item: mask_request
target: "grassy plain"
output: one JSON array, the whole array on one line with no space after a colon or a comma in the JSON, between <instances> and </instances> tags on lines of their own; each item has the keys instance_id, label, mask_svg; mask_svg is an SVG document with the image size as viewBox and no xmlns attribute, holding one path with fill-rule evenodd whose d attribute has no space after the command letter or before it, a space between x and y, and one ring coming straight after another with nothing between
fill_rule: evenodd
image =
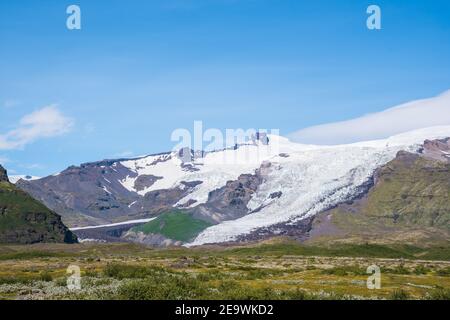
<instances>
[{"instance_id":1,"label":"grassy plain","mask_svg":"<svg viewBox=\"0 0 450 320\"><path fill-rule=\"evenodd\" d=\"M447 248L422 248L407 246L391 247L375 245L343 245L336 247L320 247L306 246L284 240L278 240L260 244L252 244L236 247L224 247L214 246L188 249L184 248L155 249L133 244L77 244L73 245L45 244L23 246L9 245L0 245L0 299L446 299L450 299L450 254ZM77 265L81 271L81 290L71 290L67 289L67 269L68 265ZM369 275L366 271L369 265L378 265L381 270L381 288L373 290L367 288L366 282Z\"/></svg>"}]
</instances>

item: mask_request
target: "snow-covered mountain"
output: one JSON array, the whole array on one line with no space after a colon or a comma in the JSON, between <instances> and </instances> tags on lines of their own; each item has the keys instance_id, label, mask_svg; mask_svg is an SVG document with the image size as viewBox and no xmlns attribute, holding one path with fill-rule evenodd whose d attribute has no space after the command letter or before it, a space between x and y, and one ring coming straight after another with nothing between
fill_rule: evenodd
<instances>
[{"instance_id":1,"label":"snow-covered mountain","mask_svg":"<svg viewBox=\"0 0 450 320\"><path fill-rule=\"evenodd\" d=\"M259 140L220 151L208 152L195 152L184 150L131 159L107 160L69 168L59 174L32 181L19 181L18 185L61 215L66 223L73 227L82 227L87 225L115 223L130 220L152 218L174 209L184 212L194 219L206 221L210 225L190 240L189 246L237 240L262 228L282 224L292 224L356 197L365 192L376 170L395 158L399 151L419 153L425 140L450 137L450 126L439 126L412 131L385 139L344 145L324 146L298 144L278 136L268 136L268 142Z\"/></svg>"},{"instance_id":2,"label":"snow-covered mountain","mask_svg":"<svg viewBox=\"0 0 450 320\"><path fill-rule=\"evenodd\" d=\"M284 139L280 144L280 151L289 156L285 157L275 156L270 158L272 166L264 182L253 196L248 205L250 211L263 207L256 212L235 220L224 222L206 229L193 241L192 245L230 241L243 234L248 234L256 229L283 222L292 222L310 216L353 198L361 192L361 188L371 177L376 169L393 159L400 150L418 153L424 140L450 137L450 127L435 127L401 134L383 140L371 141L339 146L319 147L296 145ZM275 192L281 192L281 197L274 199L269 196Z\"/></svg>"}]
</instances>

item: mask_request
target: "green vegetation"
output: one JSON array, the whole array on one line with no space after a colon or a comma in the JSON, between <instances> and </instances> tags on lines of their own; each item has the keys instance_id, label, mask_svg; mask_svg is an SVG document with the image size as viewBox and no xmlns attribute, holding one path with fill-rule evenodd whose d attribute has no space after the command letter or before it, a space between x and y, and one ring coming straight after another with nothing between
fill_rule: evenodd
<instances>
[{"instance_id":1,"label":"green vegetation","mask_svg":"<svg viewBox=\"0 0 450 320\"><path fill-rule=\"evenodd\" d=\"M108 277L112 277L120 280L128 278L136 278L157 277L162 275L165 273L165 269L161 267L157 266L150 266L148 267L132 265L123 265L115 263L107 264L107 265L103 272Z\"/></svg>"},{"instance_id":2,"label":"green vegetation","mask_svg":"<svg viewBox=\"0 0 450 320\"><path fill-rule=\"evenodd\" d=\"M258 288L254 288L242 285L235 281L222 280L218 286L212 288L199 281L190 277L185 278L179 277L168 276L162 279L163 286L159 285L154 279L135 280L120 286L117 298L127 300L162 300L195 299L200 300L204 299L249 300L275 300L279 299L288 300L303 300L326 299L333 297L339 299L341 296L322 295L308 294L305 290L297 289L286 291L277 291L268 286Z\"/></svg>"},{"instance_id":3,"label":"green vegetation","mask_svg":"<svg viewBox=\"0 0 450 320\"><path fill-rule=\"evenodd\" d=\"M24 192L18 189L12 184L6 181L0 181L0 243L25 243L48 242L64 242L71 243L76 242L76 237L66 228L57 214L53 212Z\"/></svg>"},{"instance_id":4,"label":"green vegetation","mask_svg":"<svg viewBox=\"0 0 450 320\"><path fill-rule=\"evenodd\" d=\"M48 282L53 280L52 274L47 271L42 271L40 274L39 280L40 279L41 281Z\"/></svg>"},{"instance_id":5,"label":"green vegetation","mask_svg":"<svg viewBox=\"0 0 450 320\"><path fill-rule=\"evenodd\" d=\"M393 291L389 297L390 300L409 300L407 299L411 296L407 292L401 289L397 289Z\"/></svg>"},{"instance_id":6,"label":"green vegetation","mask_svg":"<svg viewBox=\"0 0 450 320\"><path fill-rule=\"evenodd\" d=\"M160 234L170 239L186 242L192 239L202 231L211 225L211 224L203 220L193 218L193 217L186 213L181 211L170 211L160 215L155 219L141 226L131 229L136 232L142 232L146 234Z\"/></svg>"},{"instance_id":7,"label":"green vegetation","mask_svg":"<svg viewBox=\"0 0 450 320\"><path fill-rule=\"evenodd\" d=\"M305 245L290 241L286 242L271 244L265 244L254 246L230 249L230 253L242 255L258 255L262 254L267 255L292 255L315 256L342 257L371 257L378 258L409 259L440 260L450 261L450 250L440 247L423 248L414 246L398 245L358 244L339 244L328 247L321 246Z\"/></svg>"},{"instance_id":8,"label":"green vegetation","mask_svg":"<svg viewBox=\"0 0 450 320\"><path fill-rule=\"evenodd\" d=\"M427 297L430 300L450 300L450 289L448 288L437 288L429 293Z\"/></svg>"},{"instance_id":9,"label":"green vegetation","mask_svg":"<svg viewBox=\"0 0 450 320\"><path fill-rule=\"evenodd\" d=\"M39 251L27 251L25 252L16 252L4 253L0 253L0 261L3 260L26 260L36 258L60 257L69 256L71 255L69 254L61 253L57 252Z\"/></svg>"},{"instance_id":10,"label":"green vegetation","mask_svg":"<svg viewBox=\"0 0 450 320\"><path fill-rule=\"evenodd\" d=\"M437 271L437 274L440 276L450 276L450 267L446 267L448 268L441 269Z\"/></svg>"},{"instance_id":11,"label":"green vegetation","mask_svg":"<svg viewBox=\"0 0 450 320\"><path fill-rule=\"evenodd\" d=\"M324 227L327 231L326 237L320 232L309 241L317 244L344 241L348 243L362 243L367 242L383 244L404 244L436 246L441 245L446 253L442 254L436 251L434 259L439 259L438 255L448 257L450 249L448 245L450 238L450 163L440 162L422 158L411 154L404 153L381 168L377 175L377 183L363 199L355 201L351 204L343 204L336 208L318 215L313 224L313 231Z\"/></svg>"},{"instance_id":12,"label":"green vegetation","mask_svg":"<svg viewBox=\"0 0 450 320\"><path fill-rule=\"evenodd\" d=\"M366 269L355 266L337 266L339 267L335 267L328 269L326 269L322 271L323 274L334 275L342 276L353 275L367 275Z\"/></svg>"},{"instance_id":13,"label":"green vegetation","mask_svg":"<svg viewBox=\"0 0 450 320\"><path fill-rule=\"evenodd\" d=\"M256 299L441 299L448 300L450 295L450 261L422 260L422 253L433 250L414 247L385 248L377 246L368 248L366 257L345 257L345 253L352 251L362 252L365 246L348 245L332 248L308 247L289 242L237 247L215 247L154 249L134 244L39 244L30 246L0 245L0 299ZM66 270L69 265L77 265L81 269L82 289L78 291L67 290L67 275ZM376 265L381 269L381 290L367 290L367 266ZM386 253L390 256L397 252L404 257L406 251L413 259L376 257L371 255Z\"/></svg>"},{"instance_id":14,"label":"green vegetation","mask_svg":"<svg viewBox=\"0 0 450 320\"><path fill-rule=\"evenodd\" d=\"M389 225L418 226L429 227L441 227L450 230L450 164L446 163L419 158L412 163L398 159L392 161L385 167L381 170L379 186L370 194L365 211L368 216L376 217L382 220L384 224Z\"/></svg>"}]
</instances>

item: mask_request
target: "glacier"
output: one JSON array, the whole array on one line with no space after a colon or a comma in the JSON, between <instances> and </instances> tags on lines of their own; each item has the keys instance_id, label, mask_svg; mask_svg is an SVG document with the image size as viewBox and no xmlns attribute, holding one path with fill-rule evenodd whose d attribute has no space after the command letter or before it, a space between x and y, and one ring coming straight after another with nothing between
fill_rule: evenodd
<instances>
[{"instance_id":1,"label":"glacier","mask_svg":"<svg viewBox=\"0 0 450 320\"><path fill-rule=\"evenodd\" d=\"M346 145L326 146L312 146L298 145L280 137L280 151L290 156L284 157L273 155L269 158L272 165L265 182L260 187L252 198L249 204L250 209L263 208L241 218L230 221L226 221L208 228L198 235L188 246L225 242L236 240L238 236L248 234L257 229L283 222L287 223L307 218L353 197L361 186L371 178L375 170L393 159L398 151L418 152L422 143L427 139L438 139L450 137L450 126L441 126L417 130L393 136L386 139L354 143ZM275 191L281 191L282 195L279 199L273 200L268 196Z\"/></svg>"},{"instance_id":2,"label":"glacier","mask_svg":"<svg viewBox=\"0 0 450 320\"><path fill-rule=\"evenodd\" d=\"M186 195L177 202L174 207L192 208L207 202L209 193L224 186L227 182L237 180L241 174L252 174L264 164L269 164L264 171L264 181L252 196L248 204L249 214L241 218L222 222L206 229L195 238L188 246L234 241L240 236L248 234L257 229L281 223L292 223L311 216L338 204L354 198L365 184L372 178L375 170L393 159L399 151L418 152L426 139L437 139L450 137L450 126L437 126L403 133L384 139L337 145L309 145L292 142L287 137L269 135L269 144L257 143L242 144L238 147L208 152L199 157L193 157L186 163L181 160L177 151L128 160L120 161L120 164L129 169L132 174L119 181L127 190L143 196L149 192L157 190L186 187L183 182L201 181ZM141 175L151 175L157 178L151 185L139 190L135 189L135 182ZM277 191L281 196L275 198L270 195Z\"/></svg>"}]
</instances>

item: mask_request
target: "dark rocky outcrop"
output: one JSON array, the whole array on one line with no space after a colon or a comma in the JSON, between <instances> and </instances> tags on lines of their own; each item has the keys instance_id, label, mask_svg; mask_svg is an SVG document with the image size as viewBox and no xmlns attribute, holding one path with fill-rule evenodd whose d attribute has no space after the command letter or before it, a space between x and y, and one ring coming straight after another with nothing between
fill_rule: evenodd
<instances>
[{"instance_id":1,"label":"dark rocky outcrop","mask_svg":"<svg viewBox=\"0 0 450 320\"><path fill-rule=\"evenodd\" d=\"M266 171L270 166L270 163L265 163L253 174L243 174L239 176L237 180L227 182L226 185L209 193L207 202L196 207L191 210L195 217L205 220L212 223L217 223L228 220L233 220L241 217L249 213L247 205L252 196L263 182Z\"/></svg>"},{"instance_id":2,"label":"dark rocky outcrop","mask_svg":"<svg viewBox=\"0 0 450 320\"><path fill-rule=\"evenodd\" d=\"M450 162L450 137L445 139L433 140L426 140L423 146L422 153L425 158L437 160L442 161Z\"/></svg>"},{"instance_id":3,"label":"dark rocky outcrop","mask_svg":"<svg viewBox=\"0 0 450 320\"><path fill-rule=\"evenodd\" d=\"M280 236L287 237L294 239L298 241L303 241L307 240L312 227L313 217L309 217L292 223L281 223L261 228L258 229L248 234L240 235L234 242L243 242L256 241L265 239L270 238L275 236L280 237Z\"/></svg>"},{"instance_id":4,"label":"dark rocky outcrop","mask_svg":"<svg viewBox=\"0 0 450 320\"><path fill-rule=\"evenodd\" d=\"M9 182L6 169L4 169L0 164L0 182L3 181Z\"/></svg>"},{"instance_id":5,"label":"dark rocky outcrop","mask_svg":"<svg viewBox=\"0 0 450 320\"><path fill-rule=\"evenodd\" d=\"M73 166L66 169L59 174L32 181L20 180L16 185L21 189L27 192L63 217L64 222L73 227L79 226L107 224L122 219L126 220L128 216L139 216L141 206L137 205L130 206L131 203L139 201L141 196L124 188L120 181L129 176L134 178L137 174L123 166L119 162L109 161L102 162L83 164L79 167ZM151 177L143 177L138 182L139 186L144 187L150 184Z\"/></svg>"},{"instance_id":6,"label":"dark rocky outcrop","mask_svg":"<svg viewBox=\"0 0 450 320\"><path fill-rule=\"evenodd\" d=\"M151 175L141 175L135 180L134 187L137 191L141 191L152 186L156 181L162 179L162 177L159 177Z\"/></svg>"},{"instance_id":7,"label":"dark rocky outcrop","mask_svg":"<svg viewBox=\"0 0 450 320\"><path fill-rule=\"evenodd\" d=\"M271 193L269 197L271 198L269 199L273 199L280 198L282 196L282 192L280 191L276 192Z\"/></svg>"}]
</instances>

